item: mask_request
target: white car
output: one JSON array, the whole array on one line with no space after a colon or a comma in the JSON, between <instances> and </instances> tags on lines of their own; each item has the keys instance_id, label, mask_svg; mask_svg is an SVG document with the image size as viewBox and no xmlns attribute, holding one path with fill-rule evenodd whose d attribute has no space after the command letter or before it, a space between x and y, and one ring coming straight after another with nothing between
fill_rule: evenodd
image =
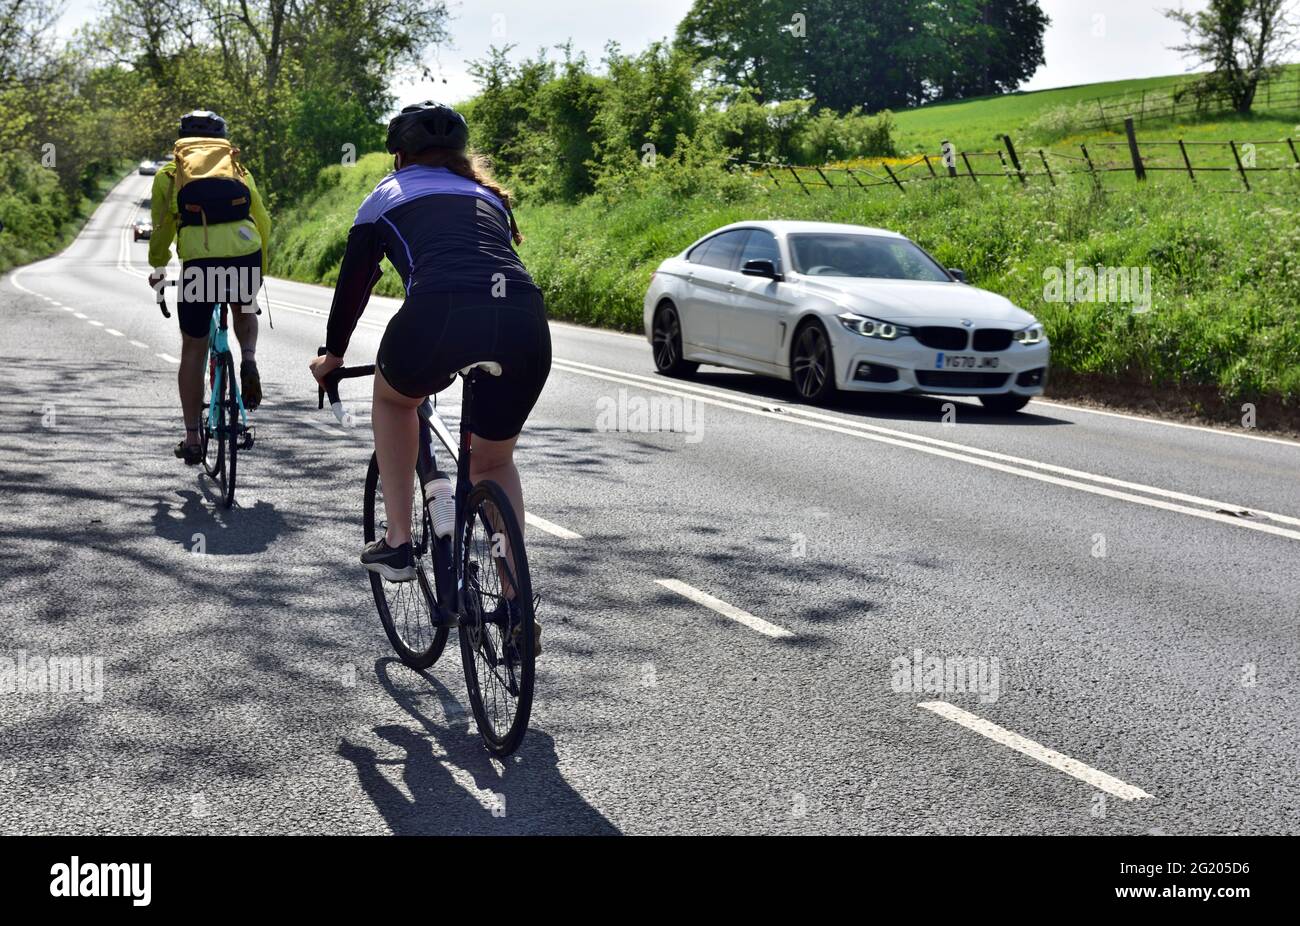
<instances>
[{"instance_id":1,"label":"white car","mask_svg":"<svg viewBox=\"0 0 1300 926\"><path fill-rule=\"evenodd\" d=\"M138 173L141 175L154 175L157 173L158 167L157 163L151 160L143 160L138 167Z\"/></svg>"},{"instance_id":2,"label":"white car","mask_svg":"<svg viewBox=\"0 0 1300 926\"><path fill-rule=\"evenodd\" d=\"M837 390L977 396L986 407L999 412L1017 412L1046 386L1050 347L1040 322L999 295L966 284L962 271L947 270L908 238L890 231L842 224L784 221L741 222L716 230L658 266L644 300L644 324L658 370L666 375L689 376L704 362L790 380L803 400L827 401Z\"/></svg>"}]
</instances>

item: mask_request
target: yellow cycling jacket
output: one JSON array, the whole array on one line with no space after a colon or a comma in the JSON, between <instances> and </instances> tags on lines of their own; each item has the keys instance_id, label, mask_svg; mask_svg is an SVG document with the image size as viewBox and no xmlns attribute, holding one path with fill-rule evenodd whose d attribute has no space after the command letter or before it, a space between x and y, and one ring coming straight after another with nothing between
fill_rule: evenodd
<instances>
[{"instance_id":1,"label":"yellow cycling jacket","mask_svg":"<svg viewBox=\"0 0 1300 926\"><path fill-rule=\"evenodd\" d=\"M149 247L149 264L156 269L164 268L169 261L171 244L175 238L177 255L183 261L211 258L242 257L261 250L263 267L267 267L267 258L271 229L269 216L251 174L247 173L242 177L250 192L250 216L247 220L210 225L206 229L200 226L184 226L177 231L176 217L179 211L174 180L176 166L173 160L160 167L153 182L151 197L152 229Z\"/></svg>"}]
</instances>

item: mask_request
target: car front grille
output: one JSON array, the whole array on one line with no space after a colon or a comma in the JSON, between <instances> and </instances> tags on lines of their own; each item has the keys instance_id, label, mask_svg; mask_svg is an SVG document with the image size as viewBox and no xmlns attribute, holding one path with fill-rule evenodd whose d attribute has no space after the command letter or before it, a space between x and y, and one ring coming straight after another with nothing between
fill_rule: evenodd
<instances>
[{"instance_id":1,"label":"car front grille","mask_svg":"<svg viewBox=\"0 0 1300 926\"><path fill-rule=\"evenodd\" d=\"M950 351L966 349L968 342L968 333L964 328L933 326L926 326L913 329L913 335L918 342L927 348Z\"/></svg>"},{"instance_id":2,"label":"car front grille","mask_svg":"<svg viewBox=\"0 0 1300 926\"><path fill-rule=\"evenodd\" d=\"M915 375L919 385L925 387L971 389L993 389L1005 386L1011 374L1005 373L948 371L917 371Z\"/></svg>"},{"instance_id":3,"label":"car front grille","mask_svg":"<svg viewBox=\"0 0 1300 926\"><path fill-rule=\"evenodd\" d=\"M1007 350L1010 346L1012 341L1012 334L1011 330L995 329L981 329L974 332L973 340L973 350L984 352L995 352Z\"/></svg>"}]
</instances>

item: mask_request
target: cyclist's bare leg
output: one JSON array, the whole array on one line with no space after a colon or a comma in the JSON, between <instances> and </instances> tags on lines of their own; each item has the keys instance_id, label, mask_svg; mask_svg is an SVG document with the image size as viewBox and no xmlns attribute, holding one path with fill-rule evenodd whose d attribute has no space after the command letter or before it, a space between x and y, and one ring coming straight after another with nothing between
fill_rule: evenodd
<instances>
[{"instance_id":1,"label":"cyclist's bare leg","mask_svg":"<svg viewBox=\"0 0 1300 926\"><path fill-rule=\"evenodd\" d=\"M491 441L473 433L471 440L470 479L475 484L485 479L495 482L503 489L516 516L521 532L524 530L524 508L520 476L513 460L513 453L518 436L499 441ZM505 573L499 572L503 590L508 598L514 598L514 592ZM511 556L507 542L506 557Z\"/></svg>"},{"instance_id":2,"label":"cyclist's bare leg","mask_svg":"<svg viewBox=\"0 0 1300 926\"><path fill-rule=\"evenodd\" d=\"M177 376L179 395L181 401L185 426L189 429L186 435L186 443L191 446L197 445L201 442L195 428L202 411L205 369L208 347L208 337L196 338L182 333L181 360Z\"/></svg>"},{"instance_id":3,"label":"cyclist's bare leg","mask_svg":"<svg viewBox=\"0 0 1300 926\"><path fill-rule=\"evenodd\" d=\"M247 361L254 361L259 331L258 317L254 306L232 306L232 325L241 350L242 360Z\"/></svg>"},{"instance_id":4,"label":"cyclist's bare leg","mask_svg":"<svg viewBox=\"0 0 1300 926\"><path fill-rule=\"evenodd\" d=\"M387 544L391 549L411 541L411 517L414 477L418 454L419 427L417 409L423 400L410 398L398 392L388 384L381 371L376 370L374 381L372 423L387 520Z\"/></svg>"}]
</instances>

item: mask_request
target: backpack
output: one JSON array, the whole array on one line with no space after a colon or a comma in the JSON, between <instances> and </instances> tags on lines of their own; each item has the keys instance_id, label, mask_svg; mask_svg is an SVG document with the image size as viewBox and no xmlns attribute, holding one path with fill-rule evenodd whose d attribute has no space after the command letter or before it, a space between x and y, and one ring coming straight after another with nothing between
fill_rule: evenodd
<instances>
[{"instance_id":1,"label":"backpack","mask_svg":"<svg viewBox=\"0 0 1300 926\"><path fill-rule=\"evenodd\" d=\"M251 194L244 179L248 172L238 163L239 151L225 138L192 137L179 139L174 145L175 171L173 183L176 191L179 226L203 225L218 224L248 219L250 212Z\"/></svg>"}]
</instances>

